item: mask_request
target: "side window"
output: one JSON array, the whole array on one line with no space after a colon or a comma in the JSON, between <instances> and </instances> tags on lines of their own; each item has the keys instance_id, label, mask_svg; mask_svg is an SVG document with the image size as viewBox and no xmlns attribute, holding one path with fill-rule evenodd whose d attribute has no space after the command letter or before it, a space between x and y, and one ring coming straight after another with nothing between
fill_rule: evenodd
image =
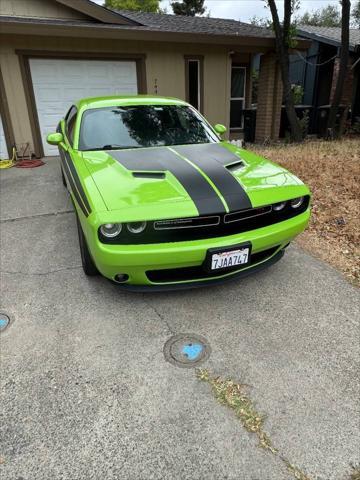
<instances>
[{"instance_id":1,"label":"side window","mask_svg":"<svg viewBox=\"0 0 360 480\"><path fill-rule=\"evenodd\" d=\"M66 134L68 138L69 144L73 145L74 130L77 116L77 111L76 107L73 106L68 113L65 118L66 128Z\"/></svg>"},{"instance_id":2,"label":"side window","mask_svg":"<svg viewBox=\"0 0 360 480\"><path fill-rule=\"evenodd\" d=\"M69 109L64 117L65 122L66 122L70 114L75 107L72 105Z\"/></svg>"}]
</instances>

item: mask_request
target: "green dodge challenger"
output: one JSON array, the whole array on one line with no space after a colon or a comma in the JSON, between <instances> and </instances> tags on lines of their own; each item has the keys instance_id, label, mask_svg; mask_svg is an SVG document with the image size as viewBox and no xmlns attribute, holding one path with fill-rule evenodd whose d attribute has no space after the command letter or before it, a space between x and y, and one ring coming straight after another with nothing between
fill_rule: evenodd
<instances>
[{"instance_id":1,"label":"green dodge challenger","mask_svg":"<svg viewBox=\"0 0 360 480\"><path fill-rule=\"evenodd\" d=\"M127 96L83 99L71 107L55 133L48 135L47 142L59 146L63 182L69 191L76 210L81 255L84 272L88 275L101 274L128 289L158 289L181 288L217 283L249 274L272 264L281 258L288 243L306 228L310 214L310 191L300 180L283 168L220 139L226 128L221 125L211 126L191 105L177 99L147 96Z\"/></svg>"}]
</instances>

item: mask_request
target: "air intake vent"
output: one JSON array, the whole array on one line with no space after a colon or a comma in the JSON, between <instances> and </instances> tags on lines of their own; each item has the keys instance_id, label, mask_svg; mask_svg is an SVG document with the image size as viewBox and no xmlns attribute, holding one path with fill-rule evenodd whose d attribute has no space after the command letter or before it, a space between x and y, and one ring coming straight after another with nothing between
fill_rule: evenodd
<instances>
[{"instance_id":1,"label":"air intake vent","mask_svg":"<svg viewBox=\"0 0 360 480\"><path fill-rule=\"evenodd\" d=\"M238 161L238 162L233 163L225 167L231 172L234 172L239 170L243 168L245 166L243 162L242 161Z\"/></svg>"},{"instance_id":2,"label":"air intake vent","mask_svg":"<svg viewBox=\"0 0 360 480\"><path fill-rule=\"evenodd\" d=\"M165 173L158 172L133 172L133 177L138 178L158 179L164 179L165 177Z\"/></svg>"}]
</instances>

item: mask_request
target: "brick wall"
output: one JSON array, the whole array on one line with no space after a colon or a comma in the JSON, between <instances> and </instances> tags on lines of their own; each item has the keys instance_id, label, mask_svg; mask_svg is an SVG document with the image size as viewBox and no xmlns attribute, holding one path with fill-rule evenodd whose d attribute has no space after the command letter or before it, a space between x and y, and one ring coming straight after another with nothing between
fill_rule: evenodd
<instances>
[{"instance_id":1,"label":"brick wall","mask_svg":"<svg viewBox=\"0 0 360 480\"><path fill-rule=\"evenodd\" d=\"M263 142L268 139L277 140L279 133L282 96L282 87L279 68L274 53L269 53L261 56L258 89L258 100L256 126L256 133L255 138L256 142Z\"/></svg>"}]
</instances>

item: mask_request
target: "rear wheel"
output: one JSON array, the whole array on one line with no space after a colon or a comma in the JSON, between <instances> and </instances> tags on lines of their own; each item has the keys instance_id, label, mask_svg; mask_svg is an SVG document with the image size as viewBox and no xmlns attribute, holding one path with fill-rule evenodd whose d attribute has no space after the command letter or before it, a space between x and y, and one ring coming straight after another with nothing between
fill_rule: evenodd
<instances>
[{"instance_id":1,"label":"rear wheel","mask_svg":"<svg viewBox=\"0 0 360 480\"><path fill-rule=\"evenodd\" d=\"M89 276L95 276L99 274L99 272L96 267L92 259L89 251L87 245L85 237L83 233L81 225L79 220L77 216L77 223L79 242L81 256L82 262L82 266L85 274Z\"/></svg>"}]
</instances>

